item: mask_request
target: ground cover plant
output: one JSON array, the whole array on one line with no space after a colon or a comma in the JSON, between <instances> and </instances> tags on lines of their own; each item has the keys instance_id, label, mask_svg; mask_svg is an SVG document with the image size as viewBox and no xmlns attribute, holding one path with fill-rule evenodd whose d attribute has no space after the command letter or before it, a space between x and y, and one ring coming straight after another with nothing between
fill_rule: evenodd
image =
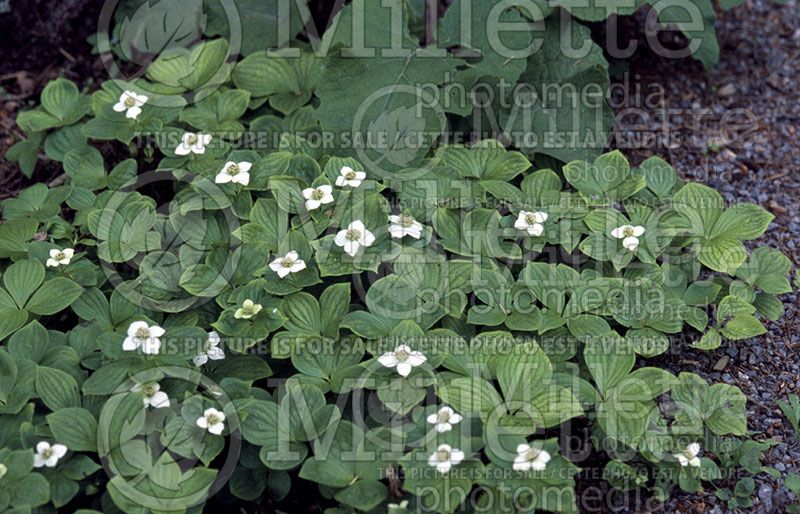
<instances>
[{"instance_id":1,"label":"ground cover plant","mask_svg":"<svg viewBox=\"0 0 800 514\"><path fill-rule=\"evenodd\" d=\"M559 35L586 41L587 28L546 8L544 47L532 55L426 55L418 36L421 11L353 1L316 42L328 45L328 55L317 57L313 43L294 39L295 55L257 51L272 41L242 39L242 60L229 61L230 42L211 16L203 40L187 51L170 51L148 64L145 78L107 81L89 95L64 78L47 85L38 108L21 113L18 122L31 136L16 147L15 157L34 162L40 149L64 166L63 184L33 186L2 202L0 320L0 505L5 510L90 509L106 512L199 512L206 505L280 504L300 494L313 494L330 514L360 511L579 511L575 479L584 463L561 442L577 426L587 426L592 447L604 454L603 477L621 491L645 487L655 499L719 484L740 472L759 473L762 444L747 440L746 397L734 386L710 383L691 373L672 374L656 364L678 337L688 337L697 349L709 350L762 334L784 311L779 295L789 292L790 261L777 250L757 245L773 216L755 204L727 205L713 188L682 180L668 163L655 157L633 168L620 152L602 153L607 108L602 101L584 108L579 126L572 125L573 106L557 109L555 125L581 135L578 145L543 145L553 121L535 107L530 126L495 98L505 134L461 143L446 140L440 122L462 130L475 104L442 101L452 80L469 88L490 81L607 84L606 60L594 44L580 59L561 56ZM458 3L438 21L441 47L461 47ZM410 49L405 55L348 56L359 44L349 27L364 21L371 49ZM475 41L489 41L489 3L476 5ZM732 507L745 506L751 489L745 476L724 496ZM329 133L337 142L349 137L388 135L388 143L317 145ZM497 13L508 23L531 21L532 10L512 7ZM511 48L527 47L534 37L524 30L504 42ZM120 41L141 41L123 34L137 10L119 18ZM404 135L434 131L437 137L414 146ZM541 133L534 147L510 138ZM243 35L273 37L245 24ZM265 143L249 136L279 134Z\"/></svg>"}]
</instances>

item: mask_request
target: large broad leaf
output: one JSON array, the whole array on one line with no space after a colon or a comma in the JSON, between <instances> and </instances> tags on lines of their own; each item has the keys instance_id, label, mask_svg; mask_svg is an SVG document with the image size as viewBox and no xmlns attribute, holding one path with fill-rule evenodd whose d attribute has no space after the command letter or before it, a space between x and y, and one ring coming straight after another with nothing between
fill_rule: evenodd
<instances>
[{"instance_id":1,"label":"large broad leaf","mask_svg":"<svg viewBox=\"0 0 800 514\"><path fill-rule=\"evenodd\" d=\"M3 282L6 288L12 297L17 306L23 307L28 299L43 281L45 274L44 266L40 262L32 260L23 260L12 264L8 267L3 275ZM13 305L6 305L6 307L13 307Z\"/></svg>"},{"instance_id":2,"label":"large broad leaf","mask_svg":"<svg viewBox=\"0 0 800 514\"><path fill-rule=\"evenodd\" d=\"M568 19L560 22L554 17L546 20L544 32L536 34L542 41L541 47L529 57L527 69L520 77L520 82L528 85L535 93L535 98L505 99L512 102L510 108L501 110L500 119L504 132L516 146L530 154L542 153L566 162L577 159L590 160L601 153L610 134L613 117L606 100L609 85L608 64L600 47L592 43L589 29ZM572 55L564 51L565 41L571 41ZM521 134L525 137L514 137Z\"/></svg>"},{"instance_id":3,"label":"large broad leaf","mask_svg":"<svg viewBox=\"0 0 800 514\"><path fill-rule=\"evenodd\" d=\"M269 97L270 106L286 115L292 113L307 103L318 84L324 69L322 60L309 53L302 53L300 57L282 57L278 55L270 55L265 51L252 54L237 64L233 74L234 81L237 86L250 92L254 98Z\"/></svg>"},{"instance_id":4,"label":"large broad leaf","mask_svg":"<svg viewBox=\"0 0 800 514\"><path fill-rule=\"evenodd\" d=\"M48 423L56 440L65 445L72 451L97 451L97 422L92 413L85 409L77 407L62 408L47 416Z\"/></svg>"},{"instance_id":5,"label":"large broad leaf","mask_svg":"<svg viewBox=\"0 0 800 514\"><path fill-rule=\"evenodd\" d=\"M203 0L161 0L156 2L148 1L143 2L133 11L121 21L119 33L121 51L125 58L140 65L148 65L155 57L171 50L186 48L199 40L206 26L207 16L203 13Z\"/></svg>"},{"instance_id":6,"label":"large broad leaf","mask_svg":"<svg viewBox=\"0 0 800 514\"><path fill-rule=\"evenodd\" d=\"M744 246L740 240L726 237L719 237L703 242L698 257L701 263L713 270L727 273L733 275L746 259L746 251Z\"/></svg>"},{"instance_id":7,"label":"large broad leaf","mask_svg":"<svg viewBox=\"0 0 800 514\"><path fill-rule=\"evenodd\" d=\"M83 291L83 288L73 281L63 277L56 277L45 282L30 299L25 307L28 311L42 315L52 315L64 309L79 297Z\"/></svg>"},{"instance_id":8,"label":"large broad leaf","mask_svg":"<svg viewBox=\"0 0 800 514\"><path fill-rule=\"evenodd\" d=\"M436 99L440 89L455 73L458 67L465 64L463 60L420 48L404 24L399 27L392 21L392 7L383 7L380 2L358 0L342 9L324 39L332 48L345 47L328 57L325 71L316 92L321 102L316 112L323 130L338 134L352 132L353 144L340 152L352 154L357 146L368 172L383 174L418 164L427 153L434 141L433 135L443 132L444 114ZM364 28L358 31L364 35L364 41L354 41L351 33L355 15L363 17ZM436 93L422 91L421 84L430 85Z\"/></svg>"},{"instance_id":9,"label":"large broad leaf","mask_svg":"<svg viewBox=\"0 0 800 514\"><path fill-rule=\"evenodd\" d=\"M718 192L707 186L697 183L688 183L677 192L674 197L675 209L686 217L692 225L692 233L698 235L709 235L724 210L724 200Z\"/></svg>"},{"instance_id":10,"label":"large broad leaf","mask_svg":"<svg viewBox=\"0 0 800 514\"><path fill-rule=\"evenodd\" d=\"M450 405L459 412L476 414L485 420L491 416L504 411L503 402L499 394L490 383L478 377L465 377L454 379L436 392L444 402Z\"/></svg>"},{"instance_id":11,"label":"large broad leaf","mask_svg":"<svg viewBox=\"0 0 800 514\"><path fill-rule=\"evenodd\" d=\"M472 0L457 0L450 5L439 23L436 46L442 48L454 48L455 55L466 60L468 64L457 71L454 77L456 81L462 83L465 91L470 91L481 77L499 78L510 84L515 83L526 67L526 60L532 50L533 30L519 29L526 26L525 20L519 11L502 2L476 2ZM446 111L468 116L473 108L473 101L470 97L461 98L449 97L449 101L442 106ZM470 20L472 25L465 25L464 20ZM506 30L510 26L515 26L515 30Z\"/></svg>"},{"instance_id":12,"label":"large broad leaf","mask_svg":"<svg viewBox=\"0 0 800 514\"><path fill-rule=\"evenodd\" d=\"M240 42L242 55L247 55L257 51L283 47L288 45L290 41L303 28L304 22L310 20L310 14L305 2L285 2L281 0L236 0L232 2L205 2L209 15L207 33L211 35L220 35L231 41Z\"/></svg>"},{"instance_id":13,"label":"large broad leaf","mask_svg":"<svg viewBox=\"0 0 800 514\"><path fill-rule=\"evenodd\" d=\"M750 240L755 239L762 235L767 229L774 216L756 204L743 203L734 205L724 211L715 224L711 232L711 238L722 237L733 238L741 240Z\"/></svg>"},{"instance_id":14,"label":"large broad leaf","mask_svg":"<svg viewBox=\"0 0 800 514\"><path fill-rule=\"evenodd\" d=\"M686 48L679 51L660 48L662 52L668 51L669 55L682 57L692 55L708 69L714 68L719 58L719 46L716 39L715 25L716 15L712 0L682 0L666 2L658 2L654 0L613 0L601 2L589 2L582 0L552 0L550 7L562 7L579 19L590 21L602 21L614 15L632 15L645 4L651 4L657 11L657 18L660 23L676 28L684 33L688 40ZM721 5L728 8L739 3L738 0L722 0Z\"/></svg>"}]
</instances>

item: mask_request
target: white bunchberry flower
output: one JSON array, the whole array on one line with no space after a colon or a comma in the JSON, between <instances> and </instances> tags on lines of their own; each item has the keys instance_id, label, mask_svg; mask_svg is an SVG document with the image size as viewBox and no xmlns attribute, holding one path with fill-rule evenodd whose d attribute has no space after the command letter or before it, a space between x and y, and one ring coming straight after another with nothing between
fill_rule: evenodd
<instances>
[{"instance_id":1,"label":"white bunchberry flower","mask_svg":"<svg viewBox=\"0 0 800 514\"><path fill-rule=\"evenodd\" d=\"M315 188L307 188L302 190L302 195L306 200L305 205L308 210L314 210L318 208L323 204L327 204L333 202L334 198L332 194L332 186L328 185L321 185Z\"/></svg>"},{"instance_id":2,"label":"white bunchberry flower","mask_svg":"<svg viewBox=\"0 0 800 514\"><path fill-rule=\"evenodd\" d=\"M236 163L229 160L215 178L215 183L219 184L228 183L238 183L245 186L249 185L250 176L249 171L252 167L252 163L244 161Z\"/></svg>"},{"instance_id":3,"label":"white bunchberry flower","mask_svg":"<svg viewBox=\"0 0 800 514\"><path fill-rule=\"evenodd\" d=\"M437 450L429 456L428 461L429 465L436 468L441 473L447 473L452 467L457 465L464 460L465 456L464 452L458 449L453 448L449 445L443 444L438 446Z\"/></svg>"},{"instance_id":4,"label":"white bunchberry flower","mask_svg":"<svg viewBox=\"0 0 800 514\"><path fill-rule=\"evenodd\" d=\"M391 503L387 504L388 512L402 511L406 511L409 504L409 500L403 500L399 503Z\"/></svg>"},{"instance_id":5,"label":"white bunchberry flower","mask_svg":"<svg viewBox=\"0 0 800 514\"><path fill-rule=\"evenodd\" d=\"M145 95L141 95L131 91L124 91L121 95L118 102L113 106L113 110L117 112L125 112L126 118L133 119L137 119L142 111L142 106L150 99Z\"/></svg>"},{"instance_id":6,"label":"white bunchberry flower","mask_svg":"<svg viewBox=\"0 0 800 514\"><path fill-rule=\"evenodd\" d=\"M701 461L698 456L701 449L699 443L690 443L683 452L673 455L678 461L682 467L690 466L695 467L701 467Z\"/></svg>"},{"instance_id":7,"label":"white bunchberry flower","mask_svg":"<svg viewBox=\"0 0 800 514\"><path fill-rule=\"evenodd\" d=\"M219 347L220 341L220 335L215 331L208 332L208 338L205 343L201 353L191 359L195 365L199 367L206 363L209 359L214 360L220 360L225 358L224 351Z\"/></svg>"},{"instance_id":8,"label":"white bunchberry flower","mask_svg":"<svg viewBox=\"0 0 800 514\"><path fill-rule=\"evenodd\" d=\"M378 362L385 367L390 368L396 368L398 373L403 377L407 377L414 367L422 365L427 359L420 351L412 351L408 345L398 345L394 351L385 353L378 358Z\"/></svg>"},{"instance_id":9,"label":"white bunchberry flower","mask_svg":"<svg viewBox=\"0 0 800 514\"><path fill-rule=\"evenodd\" d=\"M519 230L527 231L529 235L537 237L542 235L544 228L543 224L548 218L548 214L543 212L531 212L522 210L519 214L517 219L514 224L514 227Z\"/></svg>"},{"instance_id":10,"label":"white bunchberry flower","mask_svg":"<svg viewBox=\"0 0 800 514\"><path fill-rule=\"evenodd\" d=\"M160 337L165 333L164 329L156 325L150 326L144 321L136 321L130 324L127 332L127 336L123 342L123 351L135 351L141 347L143 353L148 354L158 354L161 344Z\"/></svg>"},{"instance_id":11,"label":"white bunchberry flower","mask_svg":"<svg viewBox=\"0 0 800 514\"><path fill-rule=\"evenodd\" d=\"M213 408L209 408L204 411L203 416L197 419L196 423L198 427L205 429L210 433L216 435L220 435L224 429L225 414Z\"/></svg>"},{"instance_id":12,"label":"white bunchberry flower","mask_svg":"<svg viewBox=\"0 0 800 514\"><path fill-rule=\"evenodd\" d=\"M170 401L167 394L160 390L160 384L155 382L149 382L151 383L139 384L133 387L132 392L142 392L144 397L143 402L145 406L150 406L154 408L162 408L170 406Z\"/></svg>"},{"instance_id":13,"label":"white bunchberry flower","mask_svg":"<svg viewBox=\"0 0 800 514\"><path fill-rule=\"evenodd\" d=\"M519 471L527 471L532 470L537 471L541 471L545 469L547 464L551 459L550 453L540 448L532 447L528 444L519 444L516 449L517 453L512 465L512 469Z\"/></svg>"},{"instance_id":14,"label":"white bunchberry flower","mask_svg":"<svg viewBox=\"0 0 800 514\"><path fill-rule=\"evenodd\" d=\"M432 414L427 417L427 422L434 425L435 431L442 433L451 431L454 425L458 423L462 420L462 416L454 411L453 409L448 406L443 406L436 413Z\"/></svg>"},{"instance_id":15,"label":"white bunchberry flower","mask_svg":"<svg viewBox=\"0 0 800 514\"><path fill-rule=\"evenodd\" d=\"M70 248L66 248L62 250L54 249L49 250L50 259L49 257L46 262L46 266L51 267L56 267L60 265L68 265L74 255L74 249Z\"/></svg>"},{"instance_id":16,"label":"white bunchberry flower","mask_svg":"<svg viewBox=\"0 0 800 514\"><path fill-rule=\"evenodd\" d=\"M36 452L34 456L34 467L38 468L45 467L55 467L59 459L61 459L67 453L68 449L64 444L54 444L51 446L47 441L41 441L36 446Z\"/></svg>"},{"instance_id":17,"label":"white bunchberry flower","mask_svg":"<svg viewBox=\"0 0 800 514\"><path fill-rule=\"evenodd\" d=\"M250 319L261 311L262 307L260 304L255 304L251 299L245 299L241 307L236 310L234 314L234 318L239 319Z\"/></svg>"},{"instance_id":18,"label":"white bunchberry flower","mask_svg":"<svg viewBox=\"0 0 800 514\"><path fill-rule=\"evenodd\" d=\"M0 464L0 479L2 479L7 473L8 469L6 465L1 463Z\"/></svg>"},{"instance_id":19,"label":"white bunchberry flower","mask_svg":"<svg viewBox=\"0 0 800 514\"><path fill-rule=\"evenodd\" d=\"M639 237L645 233L645 228L641 226L623 225L616 228L611 232L612 237L623 240L623 247L631 251L635 251L639 245Z\"/></svg>"},{"instance_id":20,"label":"white bunchberry flower","mask_svg":"<svg viewBox=\"0 0 800 514\"><path fill-rule=\"evenodd\" d=\"M411 215L405 214L401 214L399 215L390 215L389 220L390 224L389 231L393 238L401 238L408 235L416 239L420 238L422 233L423 225L414 219Z\"/></svg>"},{"instance_id":21,"label":"white bunchberry flower","mask_svg":"<svg viewBox=\"0 0 800 514\"><path fill-rule=\"evenodd\" d=\"M348 166L343 166L340 171L340 175L336 178L335 185L341 187L349 186L355 188L359 187L366 177L366 173L362 171L355 171Z\"/></svg>"},{"instance_id":22,"label":"white bunchberry flower","mask_svg":"<svg viewBox=\"0 0 800 514\"><path fill-rule=\"evenodd\" d=\"M193 133L187 132L182 135L181 142L175 150L175 154L182 156L189 155L190 153L199 154L205 154L205 146L209 144L212 139L212 135L201 133Z\"/></svg>"},{"instance_id":23,"label":"white bunchberry flower","mask_svg":"<svg viewBox=\"0 0 800 514\"><path fill-rule=\"evenodd\" d=\"M289 274L298 272L306 268L306 263L301 259L299 259L299 254L295 251L290 251L283 257L279 257L273 260L269 265L270 269L276 272L280 278L284 278Z\"/></svg>"},{"instance_id":24,"label":"white bunchberry flower","mask_svg":"<svg viewBox=\"0 0 800 514\"><path fill-rule=\"evenodd\" d=\"M363 223L359 220L355 220L348 225L346 229L339 231L335 236L334 241L336 245L342 247L347 254L351 256L355 256L361 246L368 247L372 245L375 240L374 236L370 231L366 229Z\"/></svg>"}]
</instances>

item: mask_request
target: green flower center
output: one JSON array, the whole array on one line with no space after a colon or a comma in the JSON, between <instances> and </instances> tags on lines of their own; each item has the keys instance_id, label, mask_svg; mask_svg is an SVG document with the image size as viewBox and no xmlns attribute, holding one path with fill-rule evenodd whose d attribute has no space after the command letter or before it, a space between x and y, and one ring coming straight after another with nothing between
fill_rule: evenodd
<instances>
[{"instance_id":1,"label":"green flower center","mask_svg":"<svg viewBox=\"0 0 800 514\"><path fill-rule=\"evenodd\" d=\"M630 237L634 236L634 228L632 227L625 227L623 230L623 235L626 237Z\"/></svg>"},{"instance_id":2,"label":"green flower center","mask_svg":"<svg viewBox=\"0 0 800 514\"><path fill-rule=\"evenodd\" d=\"M415 219L411 216L407 214L401 214L399 220L400 225L405 228L408 228L414 225Z\"/></svg>"},{"instance_id":3,"label":"green flower center","mask_svg":"<svg viewBox=\"0 0 800 514\"><path fill-rule=\"evenodd\" d=\"M436 453L436 457L438 461L442 462L447 461L450 459L450 452L446 450L438 450Z\"/></svg>"},{"instance_id":4,"label":"green flower center","mask_svg":"<svg viewBox=\"0 0 800 514\"><path fill-rule=\"evenodd\" d=\"M525 217L525 221L530 225L537 223L536 218L536 216L532 213L528 213Z\"/></svg>"},{"instance_id":5,"label":"green flower center","mask_svg":"<svg viewBox=\"0 0 800 514\"><path fill-rule=\"evenodd\" d=\"M311 194L311 198L318 201L322 199L324 195L324 192L319 189L315 189Z\"/></svg>"},{"instance_id":6,"label":"green flower center","mask_svg":"<svg viewBox=\"0 0 800 514\"><path fill-rule=\"evenodd\" d=\"M537 459L541 453L541 450L536 448L532 448L526 452L525 455L525 459L529 461L533 461Z\"/></svg>"},{"instance_id":7,"label":"green flower center","mask_svg":"<svg viewBox=\"0 0 800 514\"><path fill-rule=\"evenodd\" d=\"M227 169L227 173L232 176L237 175L241 170L238 164L231 164Z\"/></svg>"},{"instance_id":8,"label":"green flower center","mask_svg":"<svg viewBox=\"0 0 800 514\"><path fill-rule=\"evenodd\" d=\"M409 353L408 352L404 350L400 350L395 353L395 356L399 362L404 362L408 359L409 355Z\"/></svg>"},{"instance_id":9,"label":"green flower center","mask_svg":"<svg viewBox=\"0 0 800 514\"><path fill-rule=\"evenodd\" d=\"M129 108L134 107L136 104L136 100L132 97L127 95L123 102L124 105Z\"/></svg>"},{"instance_id":10,"label":"green flower center","mask_svg":"<svg viewBox=\"0 0 800 514\"><path fill-rule=\"evenodd\" d=\"M52 448L47 448L41 452L41 455L43 459L48 459L52 456L53 452Z\"/></svg>"},{"instance_id":11,"label":"green flower center","mask_svg":"<svg viewBox=\"0 0 800 514\"><path fill-rule=\"evenodd\" d=\"M439 411L437 415L437 422L441 423L445 423L449 421L450 420L450 416L449 412L445 411Z\"/></svg>"},{"instance_id":12,"label":"green flower center","mask_svg":"<svg viewBox=\"0 0 800 514\"><path fill-rule=\"evenodd\" d=\"M66 258L66 255L61 251L60 251L56 254L55 259L55 260L60 261Z\"/></svg>"},{"instance_id":13,"label":"green flower center","mask_svg":"<svg viewBox=\"0 0 800 514\"><path fill-rule=\"evenodd\" d=\"M351 172L347 172L344 177L345 177L346 180L352 180L356 179L356 175L357 176L355 171L349 171Z\"/></svg>"},{"instance_id":14,"label":"green flower center","mask_svg":"<svg viewBox=\"0 0 800 514\"><path fill-rule=\"evenodd\" d=\"M287 268L291 268L295 261L291 259L287 258L283 258L280 263L282 267Z\"/></svg>"},{"instance_id":15,"label":"green flower center","mask_svg":"<svg viewBox=\"0 0 800 514\"><path fill-rule=\"evenodd\" d=\"M143 391L144 395L148 397L152 397L157 391L157 387L156 389L155 384L148 384L143 387Z\"/></svg>"},{"instance_id":16,"label":"green flower center","mask_svg":"<svg viewBox=\"0 0 800 514\"><path fill-rule=\"evenodd\" d=\"M252 315L254 312L254 306L248 305L244 305L242 308L242 312L246 315Z\"/></svg>"},{"instance_id":17,"label":"green flower center","mask_svg":"<svg viewBox=\"0 0 800 514\"><path fill-rule=\"evenodd\" d=\"M350 240L351 241L355 241L360 239L362 234L360 230L354 229L348 229L346 233L346 239Z\"/></svg>"},{"instance_id":18,"label":"green flower center","mask_svg":"<svg viewBox=\"0 0 800 514\"><path fill-rule=\"evenodd\" d=\"M209 425L215 425L220 422L220 420L218 416L214 414L211 414L207 416L207 420Z\"/></svg>"},{"instance_id":19,"label":"green flower center","mask_svg":"<svg viewBox=\"0 0 800 514\"><path fill-rule=\"evenodd\" d=\"M193 145L197 143L198 141L198 139L197 135L193 134L190 134L187 138L187 143L191 145Z\"/></svg>"},{"instance_id":20,"label":"green flower center","mask_svg":"<svg viewBox=\"0 0 800 514\"><path fill-rule=\"evenodd\" d=\"M148 328L139 328L136 332L136 337L140 339L146 339L150 337L150 333Z\"/></svg>"}]
</instances>

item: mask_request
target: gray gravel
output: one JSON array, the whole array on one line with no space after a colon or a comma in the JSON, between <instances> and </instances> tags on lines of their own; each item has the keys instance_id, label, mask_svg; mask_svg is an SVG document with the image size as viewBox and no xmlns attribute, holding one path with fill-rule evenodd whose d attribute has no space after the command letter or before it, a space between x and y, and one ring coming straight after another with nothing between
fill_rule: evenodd
<instances>
[{"instance_id":1,"label":"gray gravel","mask_svg":"<svg viewBox=\"0 0 800 514\"><path fill-rule=\"evenodd\" d=\"M658 117L660 107L672 108L667 125L674 143L645 148L620 147L636 163L656 154L670 162L684 178L705 182L720 191L729 202L744 201L757 203L777 216L767 233L757 243L779 248L798 265L797 246L800 242L800 97L797 82L800 77L800 11L794 1L781 7L764 0L749 0L746 5L718 17L717 29L722 51L719 66L709 74L691 60L669 61L645 54L635 59L629 71L634 79L629 91L636 85L661 84L666 91L664 105L656 108L644 107L645 113ZM752 340L725 344L717 352L702 352L685 347L669 357L668 365L676 371L690 371L716 381L737 385L748 397L749 426L755 439L774 439L782 442L767 452L763 461L783 473L800 473L800 444L789 423L785 421L775 401L800 392L800 333L796 293L783 296L786 314L779 322L768 324L769 334ZM748 511L759 513L785 512L788 504L798 501L782 484L783 480L763 474L758 476L753 508ZM678 494L664 508L664 512L727 512L727 507L710 492L696 495ZM721 118L734 111L753 115L745 128L729 140L723 140L718 132ZM616 128L622 136L631 136L642 130L620 122ZM724 355L730 359L722 371L714 371L714 366ZM649 125L656 134L664 127L653 120ZM702 113L702 123L693 127L692 118ZM641 31L642 22L628 30Z\"/></svg>"}]
</instances>

